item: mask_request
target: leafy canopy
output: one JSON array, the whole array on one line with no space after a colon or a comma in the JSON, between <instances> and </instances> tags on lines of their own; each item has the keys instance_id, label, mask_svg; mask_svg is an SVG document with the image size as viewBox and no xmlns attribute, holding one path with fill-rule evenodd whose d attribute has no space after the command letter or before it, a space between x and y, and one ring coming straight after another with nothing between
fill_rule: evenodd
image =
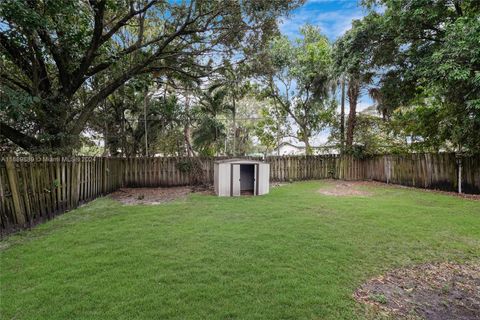
<instances>
[{"instance_id":1,"label":"leafy canopy","mask_svg":"<svg viewBox=\"0 0 480 320\"><path fill-rule=\"evenodd\" d=\"M296 137L305 143L308 153L311 153L309 140L312 135L329 123L333 110L333 106L330 100L332 53L331 45L318 28L306 24L300 31L301 37L292 41L285 36L279 36L273 40L267 50L263 78L265 85L265 95L272 99L274 103L292 118L297 128Z\"/></svg>"},{"instance_id":2,"label":"leafy canopy","mask_svg":"<svg viewBox=\"0 0 480 320\"><path fill-rule=\"evenodd\" d=\"M456 150L470 152L480 152L480 139L473 133L480 132L480 2L475 0L412 0L408 1L390 0L370 0L363 3L372 10L361 22L370 34L365 40L370 53L370 67L377 72L379 89L376 95L382 102L383 106L391 112L396 109L412 107L419 112L417 119L431 123L424 123L421 127L426 128L439 124L442 130L416 130L416 134L421 134L423 139L437 140L440 136L444 146L452 146ZM435 117L423 117L424 108L417 108L423 104L434 109ZM381 6L385 11L379 14L374 9Z\"/></svg>"}]
</instances>

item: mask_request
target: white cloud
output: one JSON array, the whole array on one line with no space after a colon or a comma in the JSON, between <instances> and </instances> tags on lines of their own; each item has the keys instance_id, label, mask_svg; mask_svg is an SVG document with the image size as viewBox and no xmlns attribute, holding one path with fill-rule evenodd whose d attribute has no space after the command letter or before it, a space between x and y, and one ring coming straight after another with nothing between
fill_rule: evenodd
<instances>
[{"instance_id":1,"label":"white cloud","mask_svg":"<svg viewBox=\"0 0 480 320\"><path fill-rule=\"evenodd\" d=\"M361 102L357 103L357 112L360 112L373 105L373 102L371 101L364 101L366 102L360 101Z\"/></svg>"},{"instance_id":2,"label":"white cloud","mask_svg":"<svg viewBox=\"0 0 480 320\"><path fill-rule=\"evenodd\" d=\"M326 130L323 130L311 138L311 144L315 146L321 146L327 144L330 133L330 130L328 129L324 129Z\"/></svg>"},{"instance_id":3,"label":"white cloud","mask_svg":"<svg viewBox=\"0 0 480 320\"><path fill-rule=\"evenodd\" d=\"M296 37L301 26L302 26L308 23L319 26L323 33L332 41L336 39L349 29L350 29L353 20L362 18L364 15L364 11L360 8L356 6L355 7L347 6L340 9L332 10L329 11L323 10L321 4L313 7L308 4L319 2L326 2L326 0L315 0L307 3L307 5L299 10L294 14L284 19L280 24L280 28L281 32L291 38Z\"/></svg>"}]
</instances>

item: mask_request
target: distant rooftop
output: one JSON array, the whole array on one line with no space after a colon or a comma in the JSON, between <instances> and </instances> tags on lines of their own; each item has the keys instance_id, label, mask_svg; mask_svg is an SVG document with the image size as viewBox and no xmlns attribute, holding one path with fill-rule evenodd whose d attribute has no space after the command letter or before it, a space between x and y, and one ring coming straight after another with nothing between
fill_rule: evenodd
<instances>
[{"instance_id":1,"label":"distant rooftop","mask_svg":"<svg viewBox=\"0 0 480 320\"><path fill-rule=\"evenodd\" d=\"M256 163L254 164L260 163L264 163L264 161L251 159L233 158L229 159L224 159L215 161L215 163L243 163L241 164L250 163Z\"/></svg>"}]
</instances>

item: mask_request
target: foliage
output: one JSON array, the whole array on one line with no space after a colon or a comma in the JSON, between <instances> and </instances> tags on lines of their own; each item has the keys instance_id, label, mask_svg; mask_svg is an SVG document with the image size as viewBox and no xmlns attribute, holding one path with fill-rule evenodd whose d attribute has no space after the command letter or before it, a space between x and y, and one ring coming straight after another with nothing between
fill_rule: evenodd
<instances>
[{"instance_id":1,"label":"foliage","mask_svg":"<svg viewBox=\"0 0 480 320\"><path fill-rule=\"evenodd\" d=\"M185 116L183 106L178 100L177 96L173 94L162 94L161 90L153 88L149 90L146 82L134 80L128 83L112 94L94 111L94 115L87 124L88 128L95 132L102 133L106 148L105 153L114 156L123 155L127 156L140 155L145 155L145 119L148 138L148 154L160 153L166 155L181 155L183 150L183 140L179 127ZM178 148L179 142L182 148Z\"/></svg>"},{"instance_id":2,"label":"foliage","mask_svg":"<svg viewBox=\"0 0 480 320\"><path fill-rule=\"evenodd\" d=\"M79 146L78 139L96 109L102 101L132 79L148 73L162 83L166 77L198 80L219 67L218 61L236 55L241 56L255 52L276 30L276 18L285 14L301 3L294 0L260 1L160 1L156 0L114 1L66 1L62 0L36 1L5 0L0 3L0 41L2 121L1 134L28 151L68 153Z\"/></svg>"},{"instance_id":3,"label":"foliage","mask_svg":"<svg viewBox=\"0 0 480 320\"><path fill-rule=\"evenodd\" d=\"M199 119L199 123L193 132L193 142L195 147L201 155L206 156L212 156L216 155L217 151L221 149L225 140L226 136L226 128L221 122L214 118L208 116L204 116Z\"/></svg>"},{"instance_id":4,"label":"foliage","mask_svg":"<svg viewBox=\"0 0 480 320\"><path fill-rule=\"evenodd\" d=\"M416 119L425 122L419 125L424 128L433 128L436 122L442 124L440 130L435 130L432 135L422 129L416 131L425 134L422 138L429 145L452 145L457 151L480 152L480 143L478 138L472 138L473 133L480 131L480 83L479 79L480 65L479 53L480 37L480 2L473 0L434 1L420 0L404 1L388 0L364 1L368 8L383 7L385 12L378 13L373 10L363 20L362 24L371 31L368 44L371 55L371 66L377 70L379 89L376 94L390 113L397 108L418 107L419 104L428 105L427 110L423 107L417 110L420 114ZM420 116L424 112L432 112L437 116L430 118Z\"/></svg>"},{"instance_id":5,"label":"foliage","mask_svg":"<svg viewBox=\"0 0 480 320\"><path fill-rule=\"evenodd\" d=\"M370 66L369 65L371 52L370 47L370 41L372 41L372 30L370 30L370 26L363 21L359 20L352 21L352 28L347 31L334 43L333 52L333 57L335 64L334 72L339 78L343 75L351 76L357 78L370 79L371 77Z\"/></svg>"},{"instance_id":6,"label":"foliage","mask_svg":"<svg viewBox=\"0 0 480 320\"><path fill-rule=\"evenodd\" d=\"M236 101L235 116L235 151L233 144L233 133L227 137L226 153L233 156L238 155L246 155L258 152L259 144L254 142L259 124L262 120L261 110L264 104L261 100L258 99L249 83L245 83L241 97L241 98Z\"/></svg>"},{"instance_id":7,"label":"foliage","mask_svg":"<svg viewBox=\"0 0 480 320\"><path fill-rule=\"evenodd\" d=\"M215 155L221 148L225 141L226 135L226 126L216 117L221 116L231 115L233 107L228 100L228 89L223 83L218 82L210 85L206 90L198 89L199 98L199 102L193 111L197 119L197 123L192 133L193 137L193 143L195 147L202 155L209 156Z\"/></svg>"},{"instance_id":8,"label":"foliage","mask_svg":"<svg viewBox=\"0 0 480 320\"><path fill-rule=\"evenodd\" d=\"M433 152L446 151L456 151L458 146L450 142L452 137L458 136L462 138L466 145L474 149L468 149L463 152L478 150L479 138L473 133L475 119L470 118L467 123L463 122L461 117L449 106L441 101L433 98L409 107L398 108L394 111L391 118L391 125L395 132L400 136L408 137L411 141L411 149L414 151L429 151Z\"/></svg>"},{"instance_id":9,"label":"foliage","mask_svg":"<svg viewBox=\"0 0 480 320\"><path fill-rule=\"evenodd\" d=\"M298 139L304 142L308 153L312 152L309 141L311 136L326 126L331 119L334 107L329 98L331 83L330 75L331 71L330 67L332 63L331 47L326 37L315 27L307 25L300 30L302 37L292 42L285 36L280 36L272 40L267 52L267 60L264 67L265 95L274 100L277 105L292 118L298 128L296 135Z\"/></svg>"},{"instance_id":10,"label":"foliage","mask_svg":"<svg viewBox=\"0 0 480 320\"><path fill-rule=\"evenodd\" d=\"M193 162L188 160L183 160L176 163L176 166L180 172L187 173L192 171L193 167Z\"/></svg>"},{"instance_id":11,"label":"foliage","mask_svg":"<svg viewBox=\"0 0 480 320\"><path fill-rule=\"evenodd\" d=\"M345 151L345 153L353 155L357 158L364 158L378 154L390 153L391 154L407 152L411 150L409 145L406 141L407 136L403 133L397 132L394 123L384 120L378 116L365 113L359 113L356 118L356 128L354 132L352 146ZM337 117L330 134L329 141L333 143L340 141L340 128L339 117Z\"/></svg>"},{"instance_id":12,"label":"foliage","mask_svg":"<svg viewBox=\"0 0 480 320\"><path fill-rule=\"evenodd\" d=\"M260 120L256 123L255 133L261 143L266 149L267 153L278 147L281 142L282 142L283 138L287 136L290 129L287 118L287 114L284 109L278 107L273 99L264 99L263 101L265 102L260 111Z\"/></svg>"},{"instance_id":13,"label":"foliage","mask_svg":"<svg viewBox=\"0 0 480 320\"><path fill-rule=\"evenodd\" d=\"M233 65L230 63L225 63L225 67L221 72L221 80L225 87L228 93L228 100L231 106L232 115L231 122L225 121L226 124L231 123L229 133L227 134L224 153L234 156L243 155L252 150L252 142L250 134L252 130L252 123L249 118L255 117L256 109L256 105L248 96L253 89L248 79L252 74L248 63L237 63Z\"/></svg>"}]
</instances>

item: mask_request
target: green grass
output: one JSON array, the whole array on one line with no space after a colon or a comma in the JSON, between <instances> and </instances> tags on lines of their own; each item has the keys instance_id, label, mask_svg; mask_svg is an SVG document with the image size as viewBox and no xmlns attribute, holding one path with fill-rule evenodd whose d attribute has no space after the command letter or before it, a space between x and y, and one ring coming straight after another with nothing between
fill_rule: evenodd
<instances>
[{"instance_id":1,"label":"green grass","mask_svg":"<svg viewBox=\"0 0 480 320\"><path fill-rule=\"evenodd\" d=\"M365 317L365 311L351 298L355 288L368 278L390 269L430 261L464 261L480 259L480 202L411 189L371 187L372 197L335 197L320 195L317 190L328 182L311 181L274 188L269 195L259 197L225 198L195 194L185 200L157 206L123 206L108 198L98 199L85 206L26 232L10 237L0 243L3 248L0 253L0 318L5 319L352 319Z\"/></svg>"}]
</instances>

